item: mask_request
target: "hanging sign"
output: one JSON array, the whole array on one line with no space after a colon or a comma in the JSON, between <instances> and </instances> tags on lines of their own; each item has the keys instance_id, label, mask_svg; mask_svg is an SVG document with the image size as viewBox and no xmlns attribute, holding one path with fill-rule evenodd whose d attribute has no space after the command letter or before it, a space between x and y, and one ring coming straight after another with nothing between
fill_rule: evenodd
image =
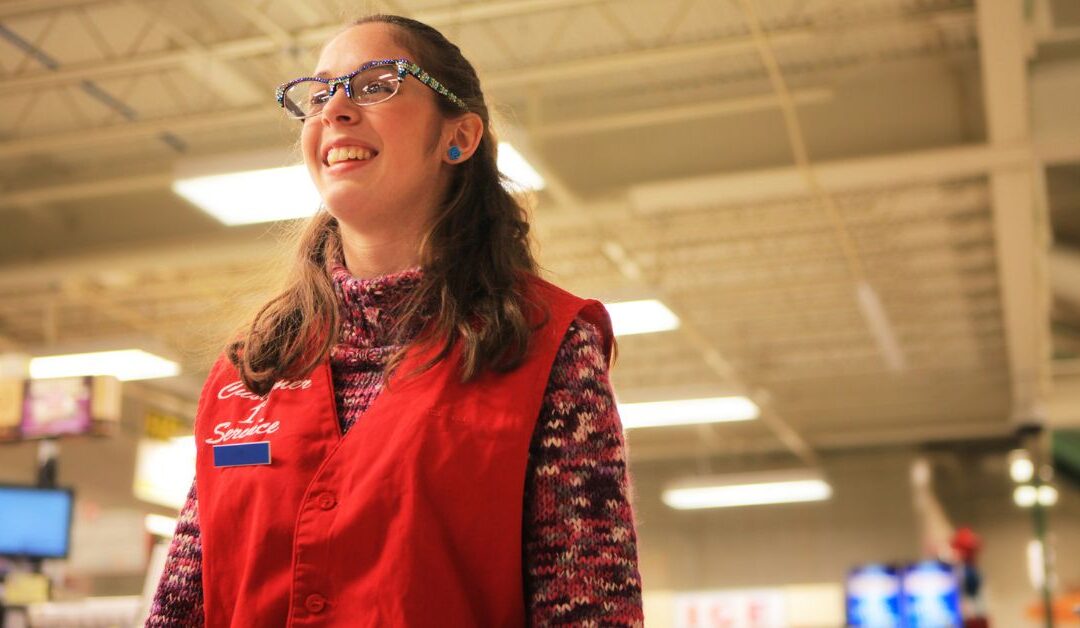
<instances>
[{"instance_id":1,"label":"hanging sign","mask_svg":"<svg viewBox=\"0 0 1080 628\"><path fill-rule=\"evenodd\" d=\"M676 618L676 627L681 628L779 628L787 625L783 592L773 589L746 589L744 590L710 591L682 594L675 596Z\"/></svg>"}]
</instances>

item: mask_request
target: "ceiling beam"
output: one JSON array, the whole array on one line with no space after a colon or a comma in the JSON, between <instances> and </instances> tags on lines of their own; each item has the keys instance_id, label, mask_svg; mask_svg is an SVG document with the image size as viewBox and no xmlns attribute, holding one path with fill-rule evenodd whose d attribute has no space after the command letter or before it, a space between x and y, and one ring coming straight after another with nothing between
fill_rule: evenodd
<instances>
[{"instance_id":1,"label":"ceiling beam","mask_svg":"<svg viewBox=\"0 0 1080 628\"><path fill-rule=\"evenodd\" d=\"M79 200L115 196L151 190L163 190L169 188L175 178L172 173L157 173L144 175L132 175L114 178L99 178L94 180L42 186L24 190L6 191L0 198L0 210L44 204L67 202Z\"/></svg>"},{"instance_id":2,"label":"ceiling beam","mask_svg":"<svg viewBox=\"0 0 1080 628\"><path fill-rule=\"evenodd\" d=\"M165 69L176 66L219 72L227 71L222 62L226 60L275 52L280 46L268 37L255 37L215 44L196 49L187 41L185 50L151 53L113 62L64 67L53 72L0 81L0 90L13 92ZM551 80L564 80L669 63L690 63L719 55L744 52L753 48L753 38L737 37L599 56L580 60L482 74L485 87L488 91ZM197 129L231 128L237 125L264 123L270 107L250 107L193 116L187 115L86 130L76 134L66 133L20 138L0 143L0 159L69 149L74 141L83 146L144 138L148 135ZM598 120L574 121L565 124L581 124L601 130L651 123L655 120L690 119L707 115L721 115L775 105L744 98L680 108L631 112L608 121ZM796 28L769 32L771 45L793 44L827 36L837 29ZM903 21L918 27L935 24L940 20L970 20L970 13L951 11L925 14ZM294 36L298 45L317 45L340 27L334 26L301 30ZM571 1L540 3L521 1L493 3L505 15L545 6L571 6ZM797 93L807 102L820 102L827 96L814 90ZM547 133L555 135L568 132L567 128L554 126ZM851 23L838 28L864 27L863 23ZM573 0L582 4L594 0ZM540 128L538 138L546 132Z\"/></svg>"},{"instance_id":3,"label":"ceiling beam","mask_svg":"<svg viewBox=\"0 0 1080 628\"><path fill-rule=\"evenodd\" d=\"M595 56L516 69L512 71L481 76L486 89L501 89L555 81L565 81L568 77L581 78L610 73L636 71L644 67L668 64L675 65L685 65L700 59L746 53L754 48L753 39L744 35L688 44L680 44L637 51ZM816 32L812 29L800 28L776 31L770 36L778 46L789 46L813 41Z\"/></svg>"},{"instance_id":4,"label":"ceiling beam","mask_svg":"<svg viewBox=\"0 0 1080 628\"><path fill-rule=\"evenodd\" d=\"M953 441L994 440L1010 436L1010 427L1003 423L986 420L965 421L912 426L910 422L894 423L878 427L855 429L847 427L841 430L824 429L810 435L809 439L816 451L824 453L832 451L866 448L908 446ZM774 439L763 437L742 438L732 443L719 438L719 446L694 442L659 443L645 441L641 430L629 430L627 438L631 464L639 463L693 459L712 453L728 456L751 455L759 456L784 451Z\"/></svg>"},{"instance_id":5,"label":"ceiling beam","mask_svg":"<svg viewBox=\"0 0 1080 628\"><path fill-rule=\"evenodd\" d=\"M267 234L265 224L252 227L231 228L223 233L195 238L188 237L141 247L124 247L111 252L67 256L32 262L0 266L0 286L5 289L18 286L38 286L82 279L96 279L103 276L136 272L141 274L172 273L185 268L243 265L247 268L258 268L274 259L282 259L282 244Z\"/></svg>"},{"instance_id":6,"label":"ceiling beam","mask_svg":"<svg viewBox=\"0 0 1080 628\"><path fill-rule=\"evenodd\" d=\"M754 39L747 36L737 36L684 44L679 44L520 68L502 72L480 72L486 91L545 82L587 77L612 72L637 70L642 67L666 64L686 64L701 59L754 51ZM112 62L71 65L44 76L37 73L0 80L0 91L9 92L119 76L142 71L158 71L185 63L187 51L147 53ZM500 2L477 3L458 9L438 9L416 12L413 17L436 26L492 19L594 3L599 0L504 0ZM838 32L861 30L878 23L895 25L895 18L885 15L875 20L846 23L830 27L796 27L771 30L768 35L772 46L782 47L835 37ZM211 58L232 59L280 52L280 43L268 36L257 36L216 43L206 47L205 54ZM922 14L902 21L903 26L919 29L936 26L941 20L967 22L972 18L970 11L949 10ZM318 46L338 32L340 24L302 29L292 34L296 46Z\"/></svg>"},{"instance_id":7,"label":"ceiling beam","mask_svg":"<svg viewBox=\"0 0 1080 628\"><path fill-rule=\"evenodd\" d=\"M1074 307L1080 307L1080 250L1070 246L1062 245L1054 246L1050 255L1050 276L1054 297L1065 301Z\"/></svg>"},{"instance_id":8,"label":"ceiling beam","mask_svg":"<svg viewBox=\"0 0 1080 628\"><path fill-rule=\"evenodd\" d=\"M233 0L232 2L224 3L227 7L244 18L274 42L281 50L291 50L295 48L296 44L291 33L285 28L272 19L250 0Z\"/></svg>"},{"instance_id":9,"label":"ceiling beam","mask_svg":"<svg viewBox=\"0 0 1080 628\"><path fill-rule=\"evenodd\" d=\"M759 95L680 105L672 104L667 106L620 113L611 112L600 116L570 119L562 122L543 124L533 134L538 138L543 139L588 133L604 132L683 121L693 119L720 117L780 108L780 101L771 93ZM794 90L791 97L798 105L823 104L833 99L834 90L823 88Z\"/></svg>"},{"instance_id":10,"label":"ceiling beam","mask_svg":"<svg viewBox=\"0 0 1080 628\"><path fill-rule=\"evenodd\" d=\"M515 2L497 1L444 5L406 13L409 17L433 25L458 24L491 20L520 15L560 10L602 2L606 0L519 0Z\"/></svg>"},{"instance_id":11,"label":"ceiling beam","mask_svg":"<svg viewBox=\"0 0 1080 628\"><path fill-rule=\"evenodd\" d=\"M172 20L165 18L153 11L141 0L125 0L124 5L130 10L142 14L153 23L153 28L181 46L188 54L181 64L192 76L200 78L222 101L230 106L253 105L263 94L263 90L247 75L232 68L227 61L216 59L209 55L207 47Z\"/></svg>"},{"instance_id":12,"label":"ceiling beam","mask_svg":"<svg viewBox=\"0 0 1080 628\"><path fill-rule=\"evenodd\" d=\"M0 92L16 91L78 83L85 80L94 80L128 75L140 72L158 71L187 64L191 53L184 50L138 54L119 60L100 63L73 64L44 75L36 72L0 81ZM415 12L412 17L434 26L439 26L522 15L595 3L600 0L498 0L490 2L478 3L458 9L436 9ZM275 37L265 35L225 41L206 46L202 53L204 57L224 60L256 56L280 52L282 32L278 31ZM295 46L318 46L340 31L342 25L336 23L299 30L289 34ZM485 81L485 88L492 87Z\"/></svg>"},{"instance_id":13,"label":"ceiling beam","mask_svg":"<svg viewBox=\"0 0 1080 628\"><path fill-rule=\"evenodd\" d=\"M989 145L961 145L924 151L818 162L814 167L822 184L834 192L894 188L985 176L993 169L1004 167L1027 167L1050 146L1059 159L1080 159L1080 140L1061 140L1032 147L996 147ZM628 201L635 211L643 213L686 211L716 206L720 198L726 206L803 197L808 195L802 176L794 166L697 177L666 180L631 186L628 192ZM139 175L97 179L87 182L56 183L23 189L8 189L0 198L0 211L36 203L63 202L169 187L174 177L172 171ZM263 110L228 112L218 116L193 116L173 120L168 126L175 130L199 130L215 124L265 123L269 113ZM115 134L101 135L89 131L81 136L57 136L51 141L60 147L65 142L116 142L123 138L154 137L166 123L147 122L125 125L130 130L116 129ZM576 213L545 212L536 216L540 227L550 229L577 223ZM603 216L613 217L623 210L625 200L614 203L598 203L596 208ZM0 156L4 151L9 144L0 143Z\"/></svg>"},{"instance_id":14,"label":"ceiling beam","mask_svg":"<svg viewBox=\"0 0 1080 628\"><path fill-rule=\"evenodd\" d=\"M1050 324L1048 312L1049 290L1046 272L1048 249L1047 236L1036 225L1046 225L1046 207L1040 207L1037 198L1045 198L1045 189L1040 193L1035 187L1046 185L1041 176L1035 177L1033 163L997 163L989 173L998 269L1012 384L1012 420L1018 424L1043 423L1050 382L1049 354ZM978 0L976 8L980 47L982 81L988 133L991 149L1002 150L1030 142L1031 134L1026 48L1026 24L1022 3L999 0Z\"/></svg>"},{"instance_id":15,"label":"ceiling beam","mask_svg":"<svg viewBox=\"0 0 1080 628\"><path fill-rule=\"evenodd\" d=\"M7 0L0 4L0 19L8 19L16 17L38 14L102 3L102 0Z\"/></svg>"},{"instance_id":16,"label":"ceiling beam","mask_svg":"<svg viewBox=\"0 0 1080 628\"><path fill-rule=\"evenodd\" d=\"M100 145L111 145L119 142L139 140L156 137L163 132L180 133L220 128L235 128L239 126L270 123L283 117L274 107L243 108L211 113L190 114L160 119L135 122L81 130L77 133L66 132L22 138L0 143L0 158L9 158L52 151Z\"/></svg>"},{"instance_id":17,"label":"ceiling beam","mask_svg":"<svg viewBox=\"0 0 1080 628\"><path fill-rule=\"evenodd\" d=\"M985 176L989 172L1002 169L1029 169L1042 162L1044 152L1049 149L1057 160L1080 159L1080 139L1071 139L1033 145L1029 142L961 145L906 153L864 157L815 163L814 169L820 185L831 192L883 189ZM694 177L632 186L628 192L634 210L650 213L700 209L719 205L719 198L725 205L807 197L810 191L799 170L791 165L786 167Z\"/></svg>"},{"instance_id":18,"label":"ceiling beam","mask_svg":"<svg viewBox=\"0 0 1080 628\"><path fill-rule=\"evenodd\" d=\"M77 134L66 132L15 139L0 143L0 159L81 147L107 145L155 137L165 131L179 133L251 125L260 125L283 119L276 109L270 105L238 108L206 114L192 114L86 129ZM597 117L546 124L530 129L530 137L545 139L571 134L608 131L649 125L736 114L777 108L779 104L774 96L768 94L677 106L659 107ZM815 88L795 91L795 97L803 104L823 103L832 98L832 90ZM223 64L215 62L214 69L207 67L202 69L213 72L233 72ZM197 52L192 63L199 62Z\"/></svg>"}]
</instances>

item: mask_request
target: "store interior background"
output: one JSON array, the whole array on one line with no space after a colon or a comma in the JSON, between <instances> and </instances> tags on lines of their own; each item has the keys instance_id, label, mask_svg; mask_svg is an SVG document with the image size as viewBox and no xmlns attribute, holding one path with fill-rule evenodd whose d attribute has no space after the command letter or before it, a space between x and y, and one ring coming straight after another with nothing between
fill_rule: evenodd
<instances>
[{"instance_id":1,"label":"store interior background","mask_svg":"<svg viewBox=\"0 0 1080 628\"><path fill-rule=\"evenodd\" d=\"M289 222L226 226L172 191L180 173L270 154L287 164L298 129L272 101L275 85L311 70L320 45L350 16L374 9L414 16L443 30L478 68L500 134L543 176L544 188L530 194L536 240L545 276L575 293L613 302L659 298L681 321L670 331L622 336L613 381L621 403L746 394L761 410L755 421L627 429L648 627L685 625L686 593L710 593L738 607L748 589L782 597L789 626L835 626L844 623L844 578L855 566L926 559L953 528L968 526L983 539L979 562L991 626L1037 626L1040 595L1029 574L1032 511L1015 505L1009 453L1023 446L1053 469L1058 501L1047 509L1058 607L1080 602L1080 114L1080 6L1075 0L541 0L349 2L330 0L1 0L0 9L0 367L9 379L24 356L139 347L179 362L180 376L123 383L121 417L109 436L59 439L58 480L77 496L70 559L46 563L56 601L143 595L154 538L144 527L145 514L175 516L176 510L135 497L136 458L153 416L169 430L188 430L214 350L251 307L268 297L286 257L281 244ZM824 474L833 492L826 501L678 511L660 500L665 487L686 478L797 468ZM34 483L40 443L0 443L0 484ZM931 471L927 488L911 481L916 468ZM1042 434L1020 440L1019 430L1036 426ZM1056 625L1080 625L1063 609Z\"/></svg>"}]
</instances>

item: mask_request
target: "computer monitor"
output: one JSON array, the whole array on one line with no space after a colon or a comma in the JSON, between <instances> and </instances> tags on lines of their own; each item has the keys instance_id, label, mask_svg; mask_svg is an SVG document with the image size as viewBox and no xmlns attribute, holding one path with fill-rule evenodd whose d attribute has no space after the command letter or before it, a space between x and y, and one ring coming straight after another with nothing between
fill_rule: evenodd
<instances>
[{"instance_id":1,"label":"computer monitor","mask_svg":"<svg viewBox=\"0 0 1080 628\"><path fill-rule=\"evenodd\" d=\"M73 504L73 492L69 489L22 486L0 485L0 556L40 559L47 558L66 558L69 552Z\"/></svg>"}]
</instances>

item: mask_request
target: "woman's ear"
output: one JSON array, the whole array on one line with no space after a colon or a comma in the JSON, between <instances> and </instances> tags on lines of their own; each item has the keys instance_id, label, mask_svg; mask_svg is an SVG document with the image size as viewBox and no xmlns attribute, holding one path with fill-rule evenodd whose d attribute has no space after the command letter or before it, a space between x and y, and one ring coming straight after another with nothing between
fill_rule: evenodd
<instances>
[{"instance_id":1,"label":"woman's ear","mask_svg":"<svg viewBox=\"0 0 1080 628\"><path fill-rule=\"evenodd\" d=\"M444 162L454 164L463 162L469 159L479 146L483 135L483 121L477 113L468 112L449 120L445 123L448 131L442 147Z\"/></svg>"}]
</instances>

